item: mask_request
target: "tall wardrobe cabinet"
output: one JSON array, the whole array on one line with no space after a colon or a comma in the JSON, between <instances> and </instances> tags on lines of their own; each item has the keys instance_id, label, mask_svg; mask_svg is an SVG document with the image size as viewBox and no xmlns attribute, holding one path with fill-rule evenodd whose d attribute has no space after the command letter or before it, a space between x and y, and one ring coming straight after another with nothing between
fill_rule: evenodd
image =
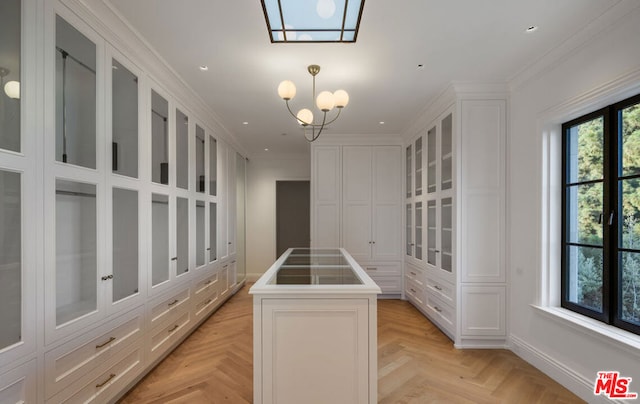
<instances>
[{"instance_id":1,"label":"tall wardrobe cabinet","mask_svg":"<svg viewBox=\"0 0 640 404\"><path fill-rule=\"evenodd\" d=\"M399 145L381 143L374 145L349 142L349 144L333 145L321 144L312 146L312 235L311 246L316 247L344 247L370 275L386 295L396 295L401 293L401 246L402 242L401 225L401 199L402 185L398 180L402 172L402 162L401 149Z\"/></svg>"},{"instance_id":2,"label":"tall wardrobe cabinet","mask_svg":"<svg viewBox=\"0 0 640 404\"><path fill-rule=\"evenodd\" d=\"M506 199L505 149L507 120L506 90L501 85L453 85L437 100L412 129L415 135L405 145L405 181L407 188L405 194L405 239L404 296L427 316L461 348L488 347L504 347L507 338L505 247Z\"/></svg>"}]
</instances>

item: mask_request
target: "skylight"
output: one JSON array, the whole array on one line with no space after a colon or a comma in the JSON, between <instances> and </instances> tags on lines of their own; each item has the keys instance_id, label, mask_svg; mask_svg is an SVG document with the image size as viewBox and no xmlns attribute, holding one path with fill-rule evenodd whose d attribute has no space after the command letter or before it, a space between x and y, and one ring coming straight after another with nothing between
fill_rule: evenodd
<instances>
[{"instance_id":1,"label":"skylight","mask_svg":"<svg viewBox=\"0 0 640 404\"><path fill-rule=\"evenodd\" d=\"M261 0L270 37L271 43L290 42L356 42L362 11L364 4L364 0Z\"/></svg>"}]
</instances>

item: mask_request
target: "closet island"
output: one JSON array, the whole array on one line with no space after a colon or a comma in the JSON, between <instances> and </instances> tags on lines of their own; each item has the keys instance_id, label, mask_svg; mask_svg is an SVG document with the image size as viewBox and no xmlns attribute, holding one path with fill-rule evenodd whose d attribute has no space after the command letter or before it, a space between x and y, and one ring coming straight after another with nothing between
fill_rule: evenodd
<instances>
[{"instance_id":1,"label":"closet island","mask_svg":"<svg viewBox=\"0 0 640 404\"><path fill-rule=\"evenodd\" d=\"M291 248L284 253L250 289L254 302L253 316L254 350L254 403L366 403L377 403L377 296L382 291L345 249L313 249Z\"/></svg>"}]
</instances>

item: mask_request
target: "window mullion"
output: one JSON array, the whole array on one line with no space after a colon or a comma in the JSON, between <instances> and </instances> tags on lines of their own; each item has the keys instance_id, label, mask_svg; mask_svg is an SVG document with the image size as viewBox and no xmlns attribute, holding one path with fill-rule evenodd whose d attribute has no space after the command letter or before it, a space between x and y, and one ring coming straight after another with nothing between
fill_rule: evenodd
<instances>
[{"instance_id":1,"label":"window mullion","mask_svg":"<svg viewBox=\"0 0 640 404\"><path fill-rule=\"evenodd\" d=\"M611 324L615 316L616 305L615 300L616 291L612 291L611 286L616 284L618 261L618 229L619 217L621 210L618 205L618 145L617 132L615 128L616 120L611 118L611 108L607 107L604 111L604 123L603 127L604 133L604 197L603 206L606 219L604 223L603 236L604 253L603 262L603 307L604 321Z\"/></svg>"}]
</instances>

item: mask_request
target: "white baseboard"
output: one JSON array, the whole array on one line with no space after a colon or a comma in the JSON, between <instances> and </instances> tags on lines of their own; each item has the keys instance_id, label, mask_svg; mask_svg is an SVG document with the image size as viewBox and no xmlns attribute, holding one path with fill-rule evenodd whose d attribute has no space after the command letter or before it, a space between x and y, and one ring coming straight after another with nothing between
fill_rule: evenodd
<instances>
[{"instance_id":1,"label":"white baseboard","mask_svg":"<svg viewBox=\"0 0 640 404\"><path fill-rule=\"evenodd\" d=\"M590 404L601 403L623 403L623 401L617 400L611 400L603 396L596 396L593 394L594 388L594 380L587 378L524 341L512 334L510 338L511 344L511 350L517 355L541 371Z\"/></svg>"}]
</instances>

